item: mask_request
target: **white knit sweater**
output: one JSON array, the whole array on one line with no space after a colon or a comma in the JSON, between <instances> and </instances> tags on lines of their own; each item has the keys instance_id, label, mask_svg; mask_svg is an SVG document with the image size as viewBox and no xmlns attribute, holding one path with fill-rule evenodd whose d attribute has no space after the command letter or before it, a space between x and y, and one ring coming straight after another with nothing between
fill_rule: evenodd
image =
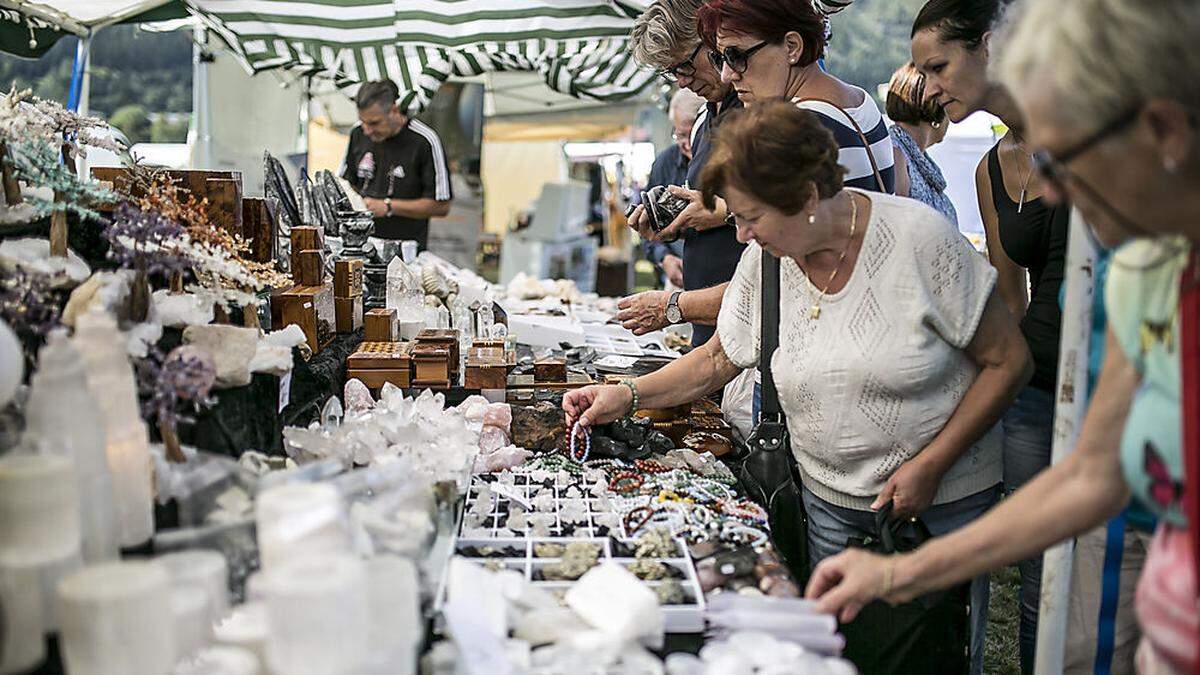
<instances>
[{"instance_id":1,"label":"white knit sweater","mask_svg":"<svg viewBox=\"0 0 1200 675\"><path fill-rule=\"evenodd\" d=\"M844 289L823 299L819 319L811 319L810 310L820 293L790 257L781 262L780 345L771 362L782 408L787 416L791 442L805 485L822 499L847 508L867 509L895 469L922 450L941 430L978 374L979 369L963 350L971 342L996 279L996 271L941 214L914 200L860 191L873 202L861 252ZM753 243L746 249L724 297L717 324L721 342L732 363L745 368L756 367L759 359L761 248ZM995 486L1002 479L1000 431L994 427L946 473L933 503L941 505Z\"/></svg>"}]
</instances>

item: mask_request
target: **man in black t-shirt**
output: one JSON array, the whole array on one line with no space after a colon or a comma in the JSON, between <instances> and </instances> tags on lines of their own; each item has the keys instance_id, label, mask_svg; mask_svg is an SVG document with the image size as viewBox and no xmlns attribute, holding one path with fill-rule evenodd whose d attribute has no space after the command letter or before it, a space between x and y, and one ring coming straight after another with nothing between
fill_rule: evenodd
<instances>
[{"instance_id":1,"label":"man in black t-shirt","mask_svg":"<svg viewBox=\"0 0 1200 675\"><path fill-rule=\"evenodd\" d=\"M383 239L416 240L422 250L426 247L430 218L447 216L451 200L450 173L440 139L434 130L420 121L411 118L398 108L398 87L388 79L362 84L356 98L360 124L352 130L342 175L364 199L368 208L375 216L375 236Z\"/></svg>"}]
</instances>

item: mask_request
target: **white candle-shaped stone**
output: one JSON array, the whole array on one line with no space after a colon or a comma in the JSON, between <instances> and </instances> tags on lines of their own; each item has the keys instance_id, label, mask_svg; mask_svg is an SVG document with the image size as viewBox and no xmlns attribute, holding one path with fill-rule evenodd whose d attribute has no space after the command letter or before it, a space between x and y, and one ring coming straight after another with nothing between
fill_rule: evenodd
<instances>
[{"instance_id":1,"label":"white candle-shaped stone","mask_svg":"<svg viewBox=\"0 0 1200 675\"><path fill-rule=\"evenodd\" d=\"M365 662L368 646L369 616L365 565L362 560L350 554L308 556L291 559L264 573L264 589L268 614L267 665L274 675L357 675Z\"/></svg>"},{"instance_id":2,"label":"white candle-shaped stone","mask_svg":"<svg viewBox=\"0 0 1200 675\"><path fill-rule=\"evenodd\" d=\"M81 315L76 322L75 342L84 356L88 386L103 412L107 462L112 473L121 542L125 547L142 544L153 536L153 465L149 449L147 428L140 415L135 380L125 347L125 342L113 317L106 312L92 311Z\"/></svg>"},{"instance_id":3,"label":"white candle-shaped stone","mask_svg":"<svg viewBox=\"0 0 1200 675\"><path fill-rule=\"evenodd\" d=\"M209 619L210 623L214 623L224 618L229 610L228 581L228 569L224 556L214 551L200 550L190 550L170 553L160 556L156 559L166 567L171 577L173 586L193 586L204 591L208 599Z\"/></svg>"},{"instance_id":4,"label":"white candle-shaped stone","mask_svg":"<svg viewBox=\"0 0 1200 675\"><path fill-rule=\"evenodd\" d=\"M29 399L26 410L26 442L42 453L73 458L79 499L83 558L88 563L117 559L119 551L119 541L111 476L105 454L104 423L100 410L86 385L86 376L79 351L60 333L53 333L39 354L39 369L32 375Z\"/></svg>"},{"instance_id":5,"label":"white candle-shaped stone","mask_svg":"<svg viewBox=\"0 0 1200 675\"><path fill-rule=\"evenodd\" d=\"M74 468L71 458L41 455L10 454L0 458L0 564L27 566L44 564L65 558L80 549L80 508Z\"/></svg>"},{"instance_id":6,"label":"white candle-shaped stone","mask_svg":"<svg viewBox=\"0 0 1200 675\"><path fill-rule=\"evenodd\" d=\"M267 611L264 602L247 602L232 609L228 616L214 627L214 640L218 645L245 650L253 654L259 662L265 662L266 642L268 631Z\"/></svg>"},{"instance_id":7,"label":"white candle-shaped stone","mask_svg":"<svg viewBox=\"0 0 1200 675\"><path fill-rule=\"evenodd\" d=\"M322 483L291 483L269 488L258 495L256 507L256 526L262 569L268 570L284 561L304 555L348 552L350 544L345 507L340 494L333 485Z\"/></svg>"},{"instance_id":8,"label":"white candle-shaped stone","mask_svg":"<svg viewBox=\"0 0 1200 675\"><path fill-rule=\"evenodd\" d=\"M28 672L45 659L43 604L39 579L39 567L35 565L10 565L0 564L0 626L5 627L0 632L0 675L6 675Z\"/></svg>"},{"instance_id":9,"label":"white candle-shaped stone","mask_svg":"<svg viewBox=\"0 0 1200 675\"><path fill-rule=\"evenodd\" d=\"M212 639L212 624L210 620L209 599L205 591L197 586L175 585L170 590L170 597L175 637L176 651L181 658L188 656L209 645Z\"/></svg>"},{"instance_id":10,"label":"white candle-shaped stone","mask_svg":"<svg viewBox=\"0 0 1200 675\"><path fill-rule=\"evenodd\" d=\"M92 565L63 580L57 591L60 623L60 645L68 674L76 675L169 675L176 660L175 633L171 603L169 575L164 567L154 562L132 561Z\"/></svg>"},{"instance_id":11,"label":"white candle-shaped stone","mask_svg":"<svg viewBox=\"0 0 1200 675\"><path fill-rule=\"evenodd\" d=\"M366 562L369 593L368 599L370 626L368 663L364 672L373 675L410 675L416 672L417 651L423 635L420 617L420 589L417 569L410 560L396 556L375 556Z\"/></svg>"}]
</instances>

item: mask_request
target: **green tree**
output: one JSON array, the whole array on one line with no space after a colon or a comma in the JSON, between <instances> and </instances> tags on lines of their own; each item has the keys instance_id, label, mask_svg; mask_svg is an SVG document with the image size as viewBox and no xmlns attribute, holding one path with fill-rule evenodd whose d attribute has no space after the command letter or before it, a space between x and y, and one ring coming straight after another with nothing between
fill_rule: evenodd
<instances>
[{"instance_id":1,"label":"green tree","mask_svg":"<svg viewBox=\"0 0 1200 675\"><path fill-rule=\"evenodd\" d=\"M170 121L164 117L158 116L153 121L151 127L151 142L158 143L182 143L186 142L189 127L189 123L186 118L173 122Z\"/></svg>"},{"instance_id":2,"label":"green tree","mask_svg":"<svg viewBox=\"0 0 1200 675\"><path fill-rule=\"evenodd\" d=\"M830 72L847 82L861 87L876 96L878 85L887 83L893 71L911 59L910 36L912 23L925 0L855 0L852 5L831 18L834 35L828 51L827 65Z\"/></svg>"},{"instance_id":3,"label":"green tree","mask_svg":"<svg viewBox=\"0 0 1200 675\"><path fill-rule=\"evenodd\" d=\"M110 124L123 132L131 143L139 143L151 140L151 125L150 120L144 108L139 105L126 105L117 109L110 118Z\"/></svg>"}]
</instances>

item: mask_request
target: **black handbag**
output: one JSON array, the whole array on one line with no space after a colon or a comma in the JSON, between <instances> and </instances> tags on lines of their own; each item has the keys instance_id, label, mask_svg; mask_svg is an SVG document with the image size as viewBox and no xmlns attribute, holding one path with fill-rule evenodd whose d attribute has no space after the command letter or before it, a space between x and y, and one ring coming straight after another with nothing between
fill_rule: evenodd
<instances>
[{"instance_id":1,"label":"black handbag","mask_svg":"<svg viewBox=\"0 0 1200 675\"><path fill-rule=\"evenodd\" d=\"M794 458L791 451L785 417L781 409L771 369L771 358L778 347L779 327L780 260L763 250L761 257L761 297L762 305L759 370L762 376L760 419L733 463L733 470L743 491L754 501L764 508L768 514L771 540L776 550L802 589L810 572L806 518L801 493L796 479Z\"/></svg>"},{"instance_id":2,"label":"black handbag","mask_svg":"<svg viewBox=\"0 0 1200 675\"><path fill-rule=\"evenodd\" d=\"M912 673L935 673L939 675L956 675L970 671L970 581L950 589L925 595L908 602L893 606L879 601L868 604L851 623L842 625L840 629L847 641L843 656L854 664L863 675L906 675ZM933 537L921 518L891 518L892 505L890 501L875 514L875 536L864 540L852 541L848 545L882 554L902 553L914 550Z\"/></svg>"}]
</instances>

